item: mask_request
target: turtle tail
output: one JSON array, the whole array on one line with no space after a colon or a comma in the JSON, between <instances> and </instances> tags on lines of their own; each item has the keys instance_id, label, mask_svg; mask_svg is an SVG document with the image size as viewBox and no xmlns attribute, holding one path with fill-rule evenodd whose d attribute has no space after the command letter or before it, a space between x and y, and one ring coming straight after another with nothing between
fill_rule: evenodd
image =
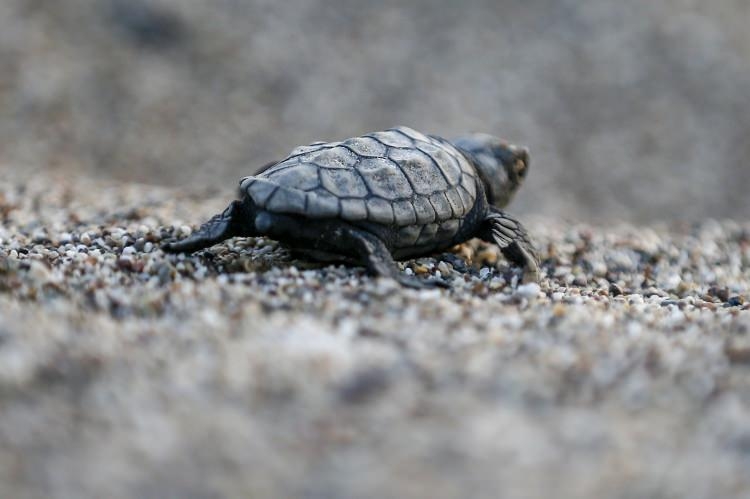
<instances>
[{"instance_id":1,"label":"turtle tail","mask_svg":"<svg viewBox=\"0 0 750 499\"><path fill-rule=\"evenodd\" d=\"M255 232L253 223L255 207L251 200L247 199L234 201L221 213L216 215L200 226L200 228L185 239L165 243L162 247L164 251L172 253L191 252L206 248L232 237L241 236L252 236Z\"/></svg>"}]
</instances>

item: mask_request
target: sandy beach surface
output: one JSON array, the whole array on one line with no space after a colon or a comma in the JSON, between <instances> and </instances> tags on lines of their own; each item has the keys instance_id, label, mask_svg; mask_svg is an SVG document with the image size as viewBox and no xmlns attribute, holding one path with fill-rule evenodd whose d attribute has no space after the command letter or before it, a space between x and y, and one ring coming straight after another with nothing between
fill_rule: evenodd
<instances>
[{"instance_id":1,"label":"sandy beach surface","mask_svg":"<svg viewBox=\"0 0 750 499\"><path fill-rule=\"evenodd\" d=\"M450 290L404 290L391 281L367 277L361 268L319 265L297 259L268 239L236 239L191 256L164 255L158 247L166 238L181 237L226 204L228 193L41 176L26 183L1 182L0 191L0 496L11 498L59 497L158 498L552 497L569 498L750 498L750 224L707 220L702 223L594 226L518 213L534 237L544 261L541 285L517 285L518 275L493 248L473 242L440 255L403 262L404 271L449 282Z\"/></svg>"}]
</instances>

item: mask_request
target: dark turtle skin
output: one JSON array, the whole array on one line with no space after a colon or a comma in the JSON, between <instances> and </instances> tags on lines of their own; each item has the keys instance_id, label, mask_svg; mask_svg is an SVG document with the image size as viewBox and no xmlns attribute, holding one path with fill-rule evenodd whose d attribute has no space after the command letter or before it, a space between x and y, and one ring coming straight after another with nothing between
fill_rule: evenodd
<instances>
[{"instance_id":1,"label":"dark turtle skin","mask_svg":"<svg viewBox=\"0 0 750 499\"><path fill-rule=\"evenodd\" d=\"M254 176L243 178L240 183L240 199L232 202L224 212L213 217L185 240L164 244L167 252L193 252L234 236L267 236L315 259L323 261L345 261L364 265L373 275L391 277L404 285L418 288L445 285L439 280L426 281L400 272L394 260L423 255L446 249L474 237L497 244L506 258L524 269L524 283L538 280L538 258L523 226L502 211L523 182L529 167L528 151L488 135L476 134L449 141L404 127L400 127L332 143L319 142L293 150L285 160L268 165Z\"/></svg>"}]
</instances>

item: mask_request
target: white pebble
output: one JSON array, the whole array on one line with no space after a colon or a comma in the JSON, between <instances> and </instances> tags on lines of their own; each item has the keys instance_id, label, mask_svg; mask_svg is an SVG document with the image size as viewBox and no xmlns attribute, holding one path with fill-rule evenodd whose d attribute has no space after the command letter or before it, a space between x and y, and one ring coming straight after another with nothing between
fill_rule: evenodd
<instances>
[{"instance_id":1,"label":"white pebble","mask_svg":"<svg viewBox=\"0 0 750 499\"><path fill-rule=\"evenodd\" d=\"M494 277L490 280L489 287L492 290L497 290L502 288L505 286L505 282L503 278L499 277Z\"/></svg>"},{"instance_id":2,"label":"white pebble","mask_svg":"<svg viewBox=\"0 0 750 499\"><path fill-rule=\"evenodd\" d=\"M644 300L642 296L638 294L632 294L628 296L628 301L632 304L643 304Z\"/></svg>"},{"instance_id":3,"label":"white pebble","mask_svg":"<svg viewBox=\"0 0 750 499\"><path fill-rule=\"evenodd\" d=\"M34 260L30 264L29 271L29 275L34 281L41 282L47 282L50 278L51 275L49 269L42 263L38 261Z\"/></svg>"},{"instance_id":4,"label":"white pebble","mask_svg":"<svg viewBox=\"0 0 750 499\"><path fill-rule=\"evenodd\" d=\"M540 286L536 283L530 283L521 285L516 288L516 295L528 299L536 298L541 290Z\"/></svg>"}]
</instances>

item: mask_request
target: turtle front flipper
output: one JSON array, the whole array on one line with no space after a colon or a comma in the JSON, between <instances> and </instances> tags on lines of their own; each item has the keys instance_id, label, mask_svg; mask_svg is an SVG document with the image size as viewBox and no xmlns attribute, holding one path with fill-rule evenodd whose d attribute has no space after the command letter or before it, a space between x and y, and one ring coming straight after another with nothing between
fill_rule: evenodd
<instances>
[{"instance_id":1,"label":"turtle front flipper","mask_svg":"<svg viewBox=\"0 0 750 499\"><path fill-rule=\"evenodd\" d=\"M251 230L252 218L249 216L247 202L235 200L221 213L216 215L200 226L200 228L185 239L166 243L161 247L164 251L173 253L186 252L192 252L209 247L222 241L237 236L252 236Z\"/></svg>"},{"instance_id":2,"label":"turtle front flipper","mask_svg":"<svg viewBox=\"0 0 750 499\"><path fill-rule=\"evenodd\" d=\"M502 211L491 207L490 211L484 221L484 226L480 236L483 240L497 244L500 248L503 254L508 260L524 269L523 283L538 282L539 278L539 261L536 252L527 232L521 223L510 217Z\"/></svg>"},{"instance_id":3,"label":"turtle front flipper","mask_svg":"<svg viewBox=\"0 0 750 499\"><path fill-rule=\"evenodd\" d=\"M392 278L404 286L416 289L423 289L450 286L442 280L425 280L412 276L407 275L400 271L384 242L372 233L346 225L336 228L324 236L326 246L335 246L337 250L355 256L368 270L372 275Z\"/></svg>"}]
</instances>

